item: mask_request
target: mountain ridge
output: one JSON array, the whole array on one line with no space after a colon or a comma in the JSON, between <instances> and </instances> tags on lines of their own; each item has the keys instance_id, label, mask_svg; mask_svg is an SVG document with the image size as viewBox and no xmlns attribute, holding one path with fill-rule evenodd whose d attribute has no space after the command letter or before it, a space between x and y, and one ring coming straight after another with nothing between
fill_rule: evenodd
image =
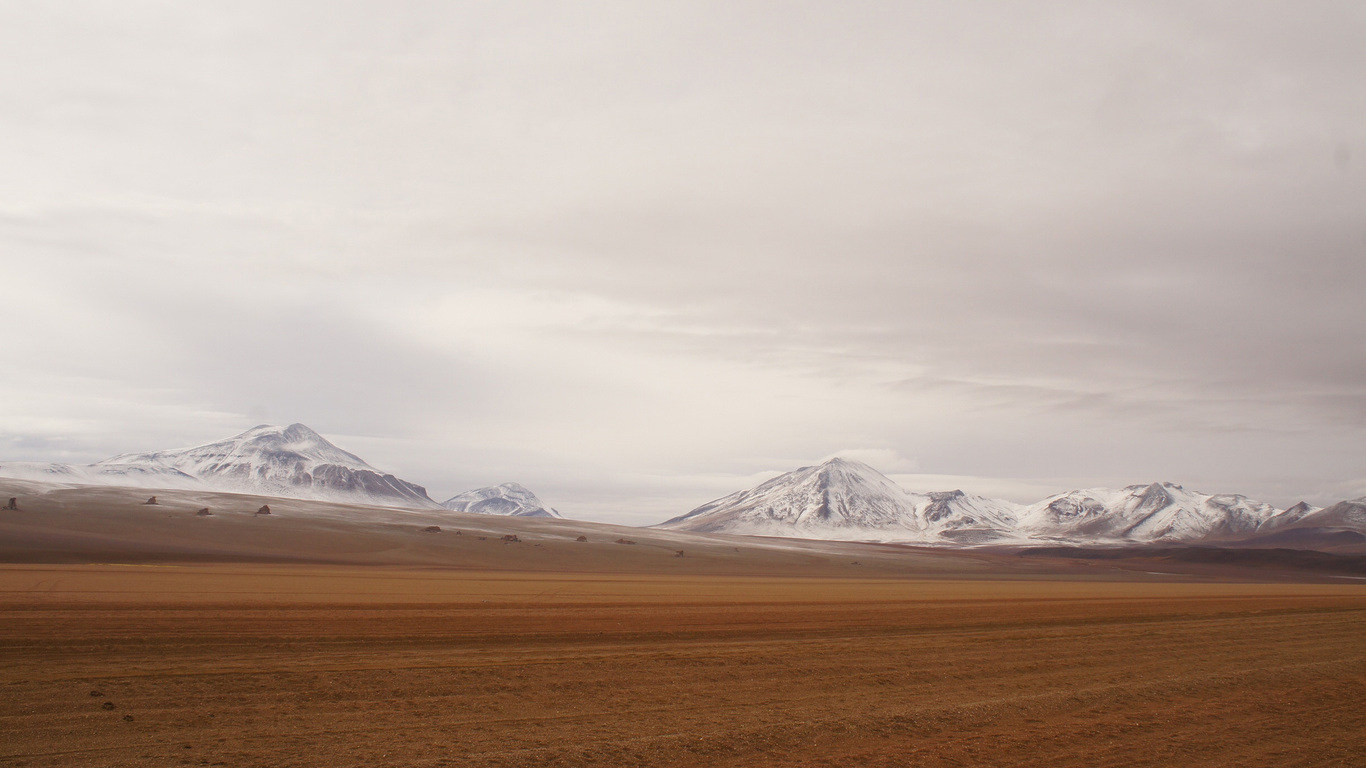
<instances>
[{"instance_id":1,"label":"mountain ridge","mask_svg":"<svg viewBox=\"0 0 1366 768\"><path fill-rule=\"evenodd\" d=\"M494 486L467 491L450 498L440 504L443 508L454 511L481 514L523 517L538 517L563 519L558 511L548 507L530 490L514 481Z\"/></svg>"},{"instance_id":2,"label":"mountain ridge","mask_svg":"<svg viewBox=\"0 0 1366 768\"><path fill-rule=\"evenodd\" d=\"M663 523L657 527L685 530L789 536L796 532L813 537L843 539L863 539L889 532L901 534L896 540L919 540L942 538L970 541L991 537L988 532L1014 516L1016 504L964 494L961 490L923 494L909 492L863 462L836 457L819 465L804 467L771 479L758 486L723 497Z\"/></svg>"},{"instance_id":3,"label":"mountain ridge","mask_svg":"<svg viewBox=\"0 0 1366 768\"><path fill-rule=\"evenodd\" d=\"M49 482L158 488L219 490L294 498L365 503L387 506L438 508L422 486L375 469L359 457L341 449L301 422L285 426L259 425L229 438L186 448L120 454L89 465L50 463L7 462L0 465L0 475Z\"/></svg>"},{"instance_id":4,"label":"mountain ridge","mask_svg":"<svg viewBox=\"0 0 1366 768\"><path fill-rule=\"evenodd\" d=\"M1366 497L1341 501L1321 509L1302 501L1283 510L1239 494L1201 494L1170 482L1072 490L1026 505L957 491L910 492L863 462L837 457L819 464L803 467L717 499L651 527L710 532L799 538L896 542L950 546L999 544L1093 546L1163 543L1334 546L1366 541ZM187 448L121 454L90 464L1 462L0 476L52 483L123 486L151 489L212 490L281 497L514 516L562 518L522 485L510 483L467 491L437 504L422 486L381 471L301 423L285 426L259 425L229 438Z\"/></svg>"},{"instance_id":5,"label":"mountain ridge","mask_svg":"<svg viewBox=\"0 0 1366 768\"><path fill-rule=\"evenodd\" d=\"M1203 494L1169 482L1130 485L1120 489L1096 488L1064 492L1027 505L965 494L960 490L919 493L907 491L870 466L837 457L819 465L803 467L713 501L656 525L668 529L804 538L833 538L957 546L978 544L1095 546L1162 543L1175 544L1252 542L1275 534L1287 540L1339 542L1366 531L1366 499L1344 501L1323 510L1301 502L1284 510L1239 494ZM872 510L875 514L830 514L832 498L839 510Z\"/></svg>"}]
</instances>

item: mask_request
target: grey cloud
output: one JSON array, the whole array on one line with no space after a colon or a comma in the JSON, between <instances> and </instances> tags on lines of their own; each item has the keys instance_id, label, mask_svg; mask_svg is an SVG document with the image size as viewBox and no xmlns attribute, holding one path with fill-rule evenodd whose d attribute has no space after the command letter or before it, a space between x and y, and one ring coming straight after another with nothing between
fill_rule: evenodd
<instances>
[{"instance_id":1,"label":"grey cloud","mask_svg":"<svg viewBox=\"0 0 1366 768\"><path fill-rule=\"evenodd\" d=\"M1236 491L1282 494L1294 482L1325 489L1359 476L1366 415L1366 167L1364 11L1358 3L899 3L476 5L256 4L13 6L0 14L1 89L0 279L21 287L26 329L0 340L0 349L28 379L0 386L14 451L94 452L122 428L131 442L208 439L265 415L352 437L414 480L451 491L512 479L566 491L561 504L629 518L633 497L694 504L722 483L849 449L899 451L932 476L1034 479L1188 474ZM100 415L98 392L117 400Z\"/></svg>"}]
</instances>

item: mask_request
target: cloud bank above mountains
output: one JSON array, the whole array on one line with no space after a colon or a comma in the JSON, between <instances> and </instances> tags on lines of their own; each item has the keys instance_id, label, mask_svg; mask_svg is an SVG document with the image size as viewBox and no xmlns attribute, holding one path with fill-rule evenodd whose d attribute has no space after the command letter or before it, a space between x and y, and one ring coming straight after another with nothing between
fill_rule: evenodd
<instances>
[{"instance_id":1,"label":"cloud bank above mountains","mask_svg":"<svg viewBox=\"0 0 1366 768\"><path fill-rule=\"evenodd\" d=\"M822 456L900 457L875 463L914 490L953 488L1023 501L1070 488L1170 480L1211 492L1241 492L1281 505L1366 495L1366 124L1365 11L1355 2L1287 6L1272 3L916 4L663 5L234 4L17 6L0 11L0 64L21 75L1 82L0 282L12 332L0 336L0 455L17 460L92 461L119 452L198 444L264 421L308 423L398 476L422 479L436 497L512 480L534 488L570 517L650 523Z\"/></svg>"}]
</instances>

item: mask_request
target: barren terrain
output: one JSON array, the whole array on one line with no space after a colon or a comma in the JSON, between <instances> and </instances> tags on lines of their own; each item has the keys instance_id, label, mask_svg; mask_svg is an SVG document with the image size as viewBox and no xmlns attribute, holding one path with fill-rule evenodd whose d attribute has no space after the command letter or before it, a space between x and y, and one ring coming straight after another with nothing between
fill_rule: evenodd
<instances>
[{"instance_id":1,"label":"barren terrain","mask_svg":"<svg viewBox=\"0 0 1366 768\"><path fill-rule=\"evenodd\" d=\"M1362 765L1366 753L1366 589L1356 585L1090 582L1064 579L977 581L899 579L565 574L285 565L0 565L0 764L20 766L99 765L465 766L600 765L835 766Z\"/></svg>"},{"instance_id":2,"label":"barren terrain","mask_svg":"<svg viewBox=\"0 0 1366 768\"><path fill-rule=\"evenodd\" d=\"M4 483L0 495L19 496L19 509L0 513L0 766L965 766L1361 766L1366 753L1366 585L1358 559L1275 551L1018 552L937 550L890 545L765 539L626 528L589 523L376 508L193 492L165 492L150 506L144 491Z\"/></svg>"}]
</instances>

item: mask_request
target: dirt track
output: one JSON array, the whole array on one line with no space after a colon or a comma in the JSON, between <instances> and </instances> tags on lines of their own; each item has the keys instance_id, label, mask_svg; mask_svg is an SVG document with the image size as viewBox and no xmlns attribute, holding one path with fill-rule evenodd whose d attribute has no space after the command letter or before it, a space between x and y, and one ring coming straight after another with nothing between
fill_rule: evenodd
<instances>
[{"instance_id":1,"label":"dirt track","mask_svg":"<svg viewBox=\"0 0 1366 768\"><path fill-rule=\"evenodd\" d=\"M888 580L601 577L259 566L178 568L71 566L0 567L1 765L528 765L927 765L1193 765L1360 766L1366 759L1366 589L1351 586L907 581Z\"/></svg>"}]
</instances>

